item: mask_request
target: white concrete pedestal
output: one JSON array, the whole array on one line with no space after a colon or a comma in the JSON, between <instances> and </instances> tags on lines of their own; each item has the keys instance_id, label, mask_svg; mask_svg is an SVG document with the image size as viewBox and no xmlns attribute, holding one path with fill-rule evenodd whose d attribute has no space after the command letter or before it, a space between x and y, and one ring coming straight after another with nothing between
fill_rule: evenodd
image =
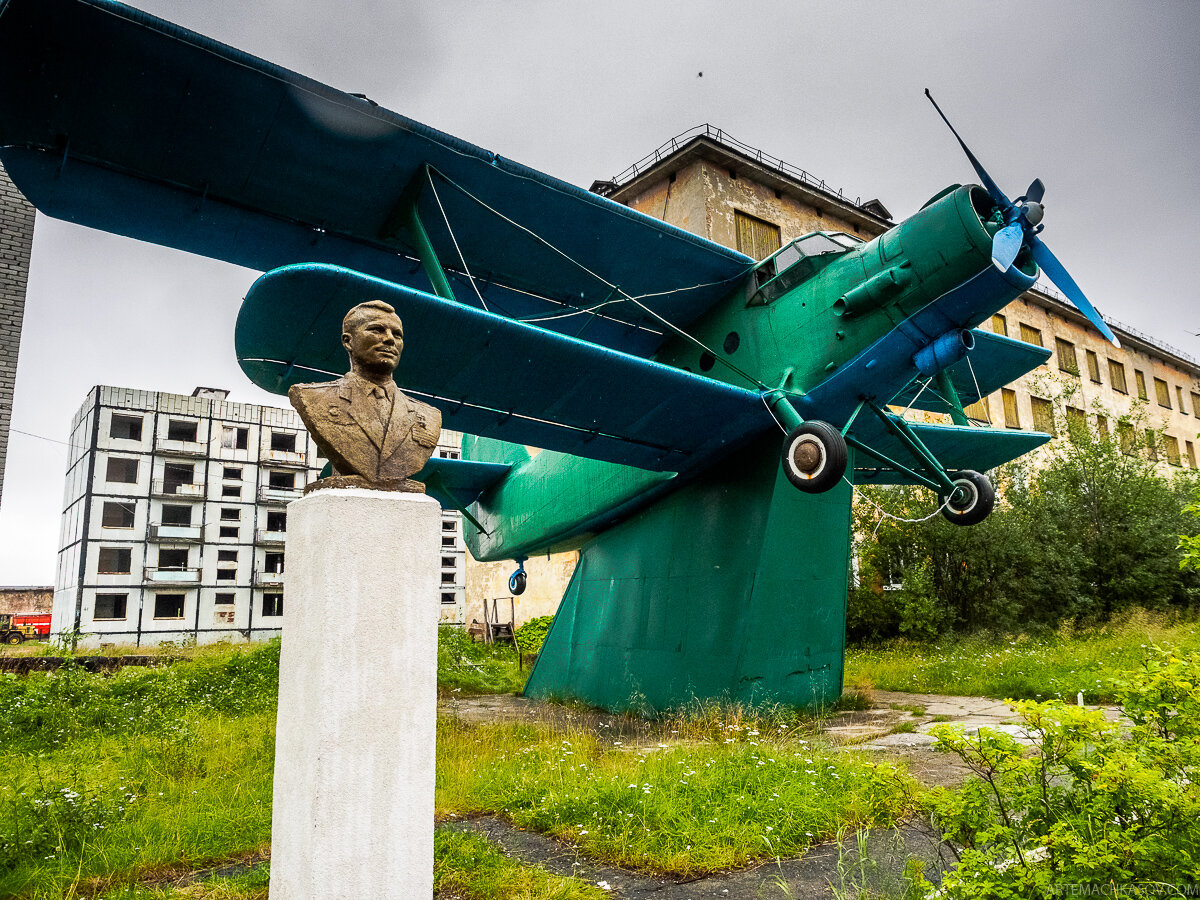
<instances>
[{"instance_id":1,"label":"white concrete pedestal","mask_svg":"<svg viewBox=\"0 0 1200 900\"><path fill-rule=\"evenodd\" d=\"M426 495L344 489L317 491L288 506L287 559L274 788L270 892L272 900L364 900L431 898L432 890L436 710L437 592L440 507Z\"/></svg>"}]
</instances>

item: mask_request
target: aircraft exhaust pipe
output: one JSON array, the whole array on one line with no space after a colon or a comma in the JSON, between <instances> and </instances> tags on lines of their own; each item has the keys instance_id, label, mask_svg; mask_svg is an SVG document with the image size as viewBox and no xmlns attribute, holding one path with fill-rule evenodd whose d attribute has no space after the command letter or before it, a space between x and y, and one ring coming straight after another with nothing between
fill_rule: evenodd
<instances>
[{"instance_id":1,"label":"aircraft exhaust pipe","mask_svg":"<svg viewBox=\"0 0 1200 900\"><path fill-rule=\"evenodd\" d=\"M923 377L932 377L962 359L968 352L974 348L975 342L972 332L968 329L957 329L943 334L919 350L913 357L913 363Z\"/></svg>"},{"instance_id":2,"label":"aircraft exhaust pipe","mask_svg":"<svg viewBox=\"0 0 1200 900\"><path fill-rule=\"evenodd\" d=\"M841 296L835 303L833 307L835 314L839 316L853 317L878 307L897 295L913 281L912 269L905 264L884 270Z\"/></svg>"}]
</instances>

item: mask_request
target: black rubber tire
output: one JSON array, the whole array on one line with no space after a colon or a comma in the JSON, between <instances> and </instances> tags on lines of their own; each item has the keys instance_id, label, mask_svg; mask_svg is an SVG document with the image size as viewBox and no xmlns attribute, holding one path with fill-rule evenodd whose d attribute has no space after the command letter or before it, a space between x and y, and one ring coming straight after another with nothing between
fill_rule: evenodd
<instances>
[{"instance_id":1,"label":"black rubber tire","mask_svg":"<svg viewBox=\"0 0 1200 900\"><path fill-rule=\"evenodd\" d=\"M520 595L524 593L527 585L527 573L523 570L518 570L511 575L509 581L510 592L514 595Z\"/></svg>"},{"instance_id":2,"label":"black rubber tire","mask_svg":"<svg viewBox=\"0 0 1200 900\"><path fill-rule=\"evenodd\" d=\"M824 421L811 420L801 424L791 431L785 440L782 453L783 471L793 486L805 493L822 493L834 487L841 481L846 469L848 456L846 443L840 431Z\"/></svg>"},{"instance_id":3,"label":"black rubber tire","mask_svg":"<svg viewBox=\"0 0 1200 900\"><path fill-rule=\"evenodd\" d=\"M18 645L23 643L23 636L18 633L9 633L4 640L5 643L11 645Z\"/></svg>"},{"instance_id":4,"label":"black rubber tire","mask_svg":"<svg viewBox=\"0 0 1200 900\"><path fill-rule=\"evenodd\" d=\"M971 469L949 474L962 496L956 496L947 504L945 492L940 494L940 501L945 505L941 512L945 519L955 525L968 526L980 523L992 512L995 504L995 493L994 488L988 477Z\"/></svg>"}]
</instances>

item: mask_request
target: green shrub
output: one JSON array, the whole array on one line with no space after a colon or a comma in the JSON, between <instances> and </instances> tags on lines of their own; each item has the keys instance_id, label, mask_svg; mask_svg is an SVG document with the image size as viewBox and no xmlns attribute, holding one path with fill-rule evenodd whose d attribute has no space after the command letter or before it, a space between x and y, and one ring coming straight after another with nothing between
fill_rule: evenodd
<instances>
[{"instance_id":1,"label":"green shrub","mask_svg":"<svg viewBox=\"0 0 1200 900\"><path fill-rule=\"evenodd\" d=\"M1102 711L1055 703L1018 702L1014 705L1037 751L1032 754L1009 734L985 728L969 738L957 727L935 726L938 748L958 755L977 776L958 792L942 792L933 802L934 817L948 840L962 848L960 865L945 878L938 895L948 898L1015 897L1045 898L1064 885L1075 885L1084 896L1118 888L1127 893L1141 891L1177 895L1200 887L1200 785L1195 780L1200 767L1200 655L1157 651L1146 665L1114 688L1131 725L1126 729L1106 719Z\"/></svg>"},{"instance_id":2,"label":"green shrub","mask_svg":"<svg viewBox=\"0 0 1200 900\"><path fill-rule=\"evenodd\" d=\"M531 655L539 653L554 619L553 615L533 618L516 629L515 636L522 653Z\"/></svg>"}]
</instances>

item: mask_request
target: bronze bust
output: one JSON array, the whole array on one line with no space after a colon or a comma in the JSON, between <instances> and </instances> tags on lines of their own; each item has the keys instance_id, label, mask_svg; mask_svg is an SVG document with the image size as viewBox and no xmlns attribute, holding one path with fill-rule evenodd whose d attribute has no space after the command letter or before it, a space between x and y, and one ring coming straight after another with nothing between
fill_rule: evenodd
<instances>
[{"instance_id":1,"label":"bronze bust","mask_svg":"<svg viewBox=\"0 0 1200 900\"><path fill-rule=\"evenodd\" d=\"M351 371L336 381L291 386L288 397L321 451L331 464L333 475L311 484L307 490L330 487L363 487L378 490L424 492L424 485L410 478L423 467L432 454L440 435L441 413L435 408L407 397L396 386L392 376L403 349L403 326L393 307L381 301L367 301L351 309L343 319L342 342L350 357Z\"/></svg>"}]
</instances>

